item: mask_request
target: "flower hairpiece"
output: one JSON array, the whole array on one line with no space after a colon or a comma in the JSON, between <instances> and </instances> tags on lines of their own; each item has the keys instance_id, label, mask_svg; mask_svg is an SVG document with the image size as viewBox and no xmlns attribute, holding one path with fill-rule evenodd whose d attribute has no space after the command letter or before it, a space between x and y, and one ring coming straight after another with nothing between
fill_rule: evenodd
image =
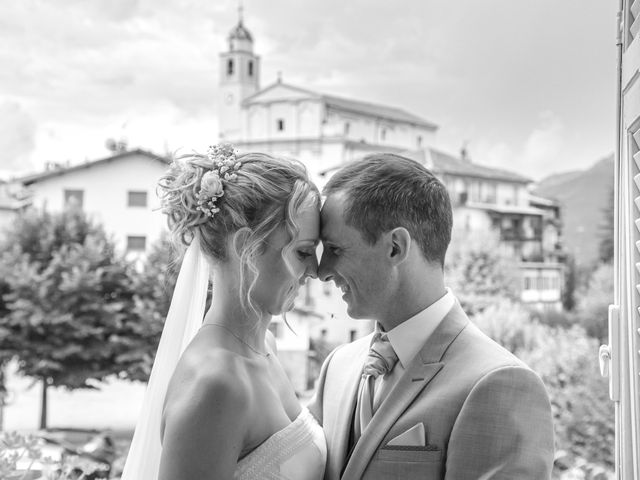
<instances>
[{"instance_id":1,"label":"flower hairpiece","mask_svg":"<svg viewBox=\"0 0 640 480\"><path fill-rule=\"evenodd\" d=\"M241 162L238 161L232 145L228 144L218 144L220 145L210 146L207 155L208 158L211 162L211 169L202 176L200 183L200 190L197 196L198 209L208 216L212 217L221 210L217 205L217 200L224 195L224 186L223 181L234 181L238 178L236 172L241 166Z\"/></svg>"}]
</instances>

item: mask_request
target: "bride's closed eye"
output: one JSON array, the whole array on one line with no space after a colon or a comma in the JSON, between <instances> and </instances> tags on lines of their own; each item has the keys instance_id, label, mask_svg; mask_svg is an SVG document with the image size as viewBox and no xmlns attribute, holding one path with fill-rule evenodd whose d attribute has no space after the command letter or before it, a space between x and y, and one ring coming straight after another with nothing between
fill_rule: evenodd
<instances>
[{"instance_id":1,"label":"bride's closed eye","mask_svg":"<svg viewBox=\"0 0 640 480\"><path fill-rule=\"evenodd\" d=\"M305 260L311 257L316 253L308 250L297 250L297 254L298 256L301 260Z\"/></svg>"}]
</instances>

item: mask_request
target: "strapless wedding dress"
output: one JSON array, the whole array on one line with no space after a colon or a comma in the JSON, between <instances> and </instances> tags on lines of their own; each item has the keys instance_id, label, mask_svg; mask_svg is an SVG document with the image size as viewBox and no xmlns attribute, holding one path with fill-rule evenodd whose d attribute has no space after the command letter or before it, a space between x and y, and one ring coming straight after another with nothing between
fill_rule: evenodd
<instances>
[{"instance_id":1,"label":"strapless wedding dress","mask_svg":"<svg viewBox=\"0 0 640 480\"><path fill-rule=\"evenodd\" d=\"M252 480L261 479L284 480L321 480L324 474L326 459L326 442L322 429L308 410L303 408L297 418L283 429L275 433L238 462L234 476L235 480Z\"/></svg>"}]
</instances>

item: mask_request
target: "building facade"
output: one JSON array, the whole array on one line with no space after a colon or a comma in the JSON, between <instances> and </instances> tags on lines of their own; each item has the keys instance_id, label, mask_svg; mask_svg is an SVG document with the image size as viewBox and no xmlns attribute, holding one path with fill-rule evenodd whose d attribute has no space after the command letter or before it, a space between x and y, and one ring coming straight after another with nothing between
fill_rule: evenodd
<instances>
[{"instance_id":1,"label":"building facade","mask_svg":"<svg viewBox=\"0 0 640 480\"><path fill-rule=\"evenodd\" d=\"M132 150L123 152L104 158L68 167L55 166L41 173L20 179L21 183L34 207L51 211L62 211L69 203L73 203L87 213L92 220L103 225L106 231L112 235L118 249L126 254L129 259L142 258L153 243L157 241L166 229L166 219L159 210L160 205L155 188L158 180L168 167L170 160L143 150Z\"/></svg>"}]
</instances>

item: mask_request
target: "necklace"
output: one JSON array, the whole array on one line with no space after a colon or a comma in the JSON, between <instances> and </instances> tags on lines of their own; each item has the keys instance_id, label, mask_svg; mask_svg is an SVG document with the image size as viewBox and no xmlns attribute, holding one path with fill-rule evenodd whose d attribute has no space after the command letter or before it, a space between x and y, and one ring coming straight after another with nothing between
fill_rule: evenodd
<instances>
[{"instance_id":1,"label":"necklace","mask_svg":"<svg viewBox=\"0 0 640 480\"><path fill-rule=\"evenodd\" d=\"M233 336L237 340L241 343L248 347L250 350L264 358L269 358L271 354L269 352L265 353L258 350L252 346L244 340L229 328L223 325L215 323L204 323L201 327L210 326L216 326L221 328L225 330Z\"/></svg>"}]
</instances>

